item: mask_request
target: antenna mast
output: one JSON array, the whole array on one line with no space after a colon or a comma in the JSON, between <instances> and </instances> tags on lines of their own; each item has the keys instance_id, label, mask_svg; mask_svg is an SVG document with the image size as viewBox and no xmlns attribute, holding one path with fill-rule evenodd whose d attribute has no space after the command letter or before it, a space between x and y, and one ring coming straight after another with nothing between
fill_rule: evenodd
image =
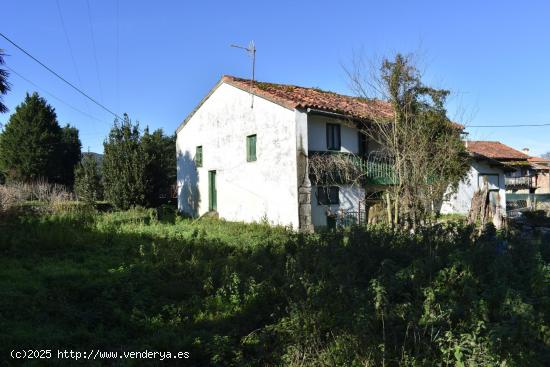
<instances>
[{"instance_id":1,"label":"antenna mast","mask_svg":"<svg viewBox=\"0 0 550 367\"><path fill-rule=\"evenodd\" d=\"M251 108L253 108L254 100L254 96L252 92L253 86L255 79L255 61L256 49L254 41L251 41L248 46L249 47L238 46L240 45L231 44L230 47L238 48L246 51L252 58L252 78L250 84L251 104Z\"/></svg>"}]
</instances>

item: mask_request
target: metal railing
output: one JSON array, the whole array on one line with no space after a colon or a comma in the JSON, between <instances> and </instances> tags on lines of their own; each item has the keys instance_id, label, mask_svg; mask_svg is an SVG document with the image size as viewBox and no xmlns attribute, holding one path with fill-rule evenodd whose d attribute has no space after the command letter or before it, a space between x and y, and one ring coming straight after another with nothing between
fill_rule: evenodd
<instances>
[{"instance_id":1,"label":"metal railing","mask_svg":"<svg viewBox=\"0 0 550 367\"><path fill-rule=\"evenodd\" d=\"M354 225L362 225L367 224L367 214L365 210L352 211L348 210L339 210L336 216L336 225L342 227L348 227Z\"/></svg>"},{"instance_id":2,"label":"metal railing","mask_svg":"<svg viewBox=\"0 0 550 367\"><path fill-rule=\"evenodd\" d=\"M536 181L533 176L519 176L517 177L505 177L505 184L506 188L531 188L535 187L536 183Z\"/></svg>"},{"instance_id":3,"label":"metal railing","mask_svg":"<svg viewBox=\"0 0 550 367\"><path fill-rule=\"evenodd\" d=\"M374 159L370 157L364 159L354 159L356 164L358 164L363 172L366 172L366 184L387 185L391 185L396 183L395 172L394 168L392 163L388 161L384 161L383 159Z\"/></svg>"},{"instance_id":4,"label":"metal railing","mask_svg":"<svg viewBox=\"0 0 550 367\"><path fill-rule=\"evenodd\" d=\"M310 151L309 155L335 155L347 157L352 164L358 168L362 172L363 178L366 184L377 185L391 185L396 183L396 177L393 162L389 157L378 153L372 153L365 157L356 155L350 153L336 152L326 152Z\"/></svg>"}]
</instances>

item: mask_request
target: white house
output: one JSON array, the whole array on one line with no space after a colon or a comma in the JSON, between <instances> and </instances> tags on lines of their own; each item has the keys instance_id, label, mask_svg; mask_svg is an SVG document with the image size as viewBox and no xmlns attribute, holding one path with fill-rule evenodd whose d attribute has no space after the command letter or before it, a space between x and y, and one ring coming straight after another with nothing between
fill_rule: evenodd
<instances>
[{"instance_id":1,"label":"white house","mask_svg":"<svg viewBox=\"0 0 550 367\"><path fill-rule=\"evenodd\" d=\"M361 99L312 88L252 81L225 75L181 124L177 130L177 177L179 210L195 217L211 211L228 220L249 222L266 220L272 223L309 231L315 227L333 225L335 218L352 218L355 222L365 216L366 197L383 190L384 185L391 184L392 176L383 161L372 159L380 149L375 142L366 138L357 127L359 123L378 118L392 118L392 108L387 102ZM458 191L442 204L442 213L467 213L473 193L486 181L491 188L491 201L504 213L506 206L504 173L506 166L474 151L468 179L460 183ZM310 183L309 159L317 154L337 154L361 156L369 166L366 185L315 186Z\"/></svg>"},{"instance_id":2,"label":"white house","mask_svg":"<svg viewBox=\"0 0 550 367\"><path fill-rule=\"evenodd\" d=\"M179 210L193 216L199 216L213 210L227 220L248 222L266 220L274 224L287 225L304 230L329 224L333 213L339 211L360 211L365 195L363 188L348 186L312 188L308 173L308 156L320 152L332 152L366 154L376 148L353 125L352 120L391 116L391 107L386 102L368 101L311 88L288 85L254 82L225 75L182 123L177 130L177 177Z\"/></svg>"},{"instance_id":3,"label":"white house","mask_svg":"<svg viewBox=\"0 0 550 367\"><path fill-rule=\"evenodd\" d=\"M489 191L489 196L492 212L497 213L502 217L506 217L506 187L505 174L514 170L506 165L483 154L475 148L471 141L465 143L470 155L470 168L466 177L459 184L456 192L448 193L442 204L441 209L441 214L468 214L474 193L482 189L486 184Z\"/></svg>"}]
</instances>

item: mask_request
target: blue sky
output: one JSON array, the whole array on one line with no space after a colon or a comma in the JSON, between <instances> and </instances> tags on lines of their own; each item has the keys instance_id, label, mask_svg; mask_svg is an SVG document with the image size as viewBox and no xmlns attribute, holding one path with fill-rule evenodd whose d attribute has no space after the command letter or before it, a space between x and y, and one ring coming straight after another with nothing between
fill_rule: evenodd
<instances>
[{"instance_id":1,"label":"blue sky","mask_svg":"<svg viewBox=\"0 0 550 367\"><path fill-rule=\"evenodd\" d=\"M119 113L126 112L141 124L172 132L223 74L245 77L250 76L250 60L244 52L228 47L232 43L247 45L253 39L257 46L257 79L268 81L318 87L349 94L347 79L341 65L349 63L354 52L362 51L366 59L373 60L399 52L419 52L426 83L453 91L448 106L450 116L468 125L535 123L550 123L550 26L550 5L542 1L275 1L229 1L45 0L3 1L1 31L32 54L111 109ZM0 45L9 55L6 60L7 65L40 88L11 73L12 91L3 98L12 113L27 91L38 90L56 109L60 123L71 123L79 128L84 149L99 152L114 118L58 80L4 40L0 38ZM469 128L471 139L499 140L518 149L529 147L534 155L550 151L550 126L525 128ZM0 123L6 123L10 113L0 115Z\"/></svg>"}]
</instances>

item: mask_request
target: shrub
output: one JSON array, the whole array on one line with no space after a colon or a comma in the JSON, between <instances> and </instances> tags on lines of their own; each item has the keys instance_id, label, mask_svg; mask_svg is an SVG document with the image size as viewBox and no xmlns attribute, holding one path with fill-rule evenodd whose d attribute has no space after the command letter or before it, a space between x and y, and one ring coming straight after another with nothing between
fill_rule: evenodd
<instances>
[{"instance_id":1,"label":"shrub","mask_svg":"<svg viewBox=\"0 0 550 367\"><path fill-rule=\"evenodd\" d=\"M193 220L178 218L166 225L153 209L136 208L125 212L93 213L68 212L21 216L0 229L0 330L0 354L22 345L61 347L127 350L183 350L192 353L188 365L201 366L365 366L394 365L416 366L455 365L546 366L549 359L550 323L550 243L511 237L503 240L490 229L477 238L472 228L449 222L409 234L381 228L337 230L305 235L261 224L232 223L208 218Z\"/></svg>"},{"instance_id":2,"label":"shrub","mask_svg":"<svg viewBox=\"0 0 550 367\"><path fill-rule=\"evenodd\" d=\"M95 205L95 202L101 198L102 190L101 179L96 159L90 155L85 155L75 169L75 191L78 196L78 199L81 200L88 205Z\"/></svg>"},{"instance_id":3,"label":"shrub","mask_svg":"<svg viewBox=\"0 0 550 367\"><path fill-rule=\"evenodd\" d=\"M4 185L0 185L0 214L9 212L11 210L18 204L18 197L17 192L14 187Z\"/></svg>"}]
</instances>

